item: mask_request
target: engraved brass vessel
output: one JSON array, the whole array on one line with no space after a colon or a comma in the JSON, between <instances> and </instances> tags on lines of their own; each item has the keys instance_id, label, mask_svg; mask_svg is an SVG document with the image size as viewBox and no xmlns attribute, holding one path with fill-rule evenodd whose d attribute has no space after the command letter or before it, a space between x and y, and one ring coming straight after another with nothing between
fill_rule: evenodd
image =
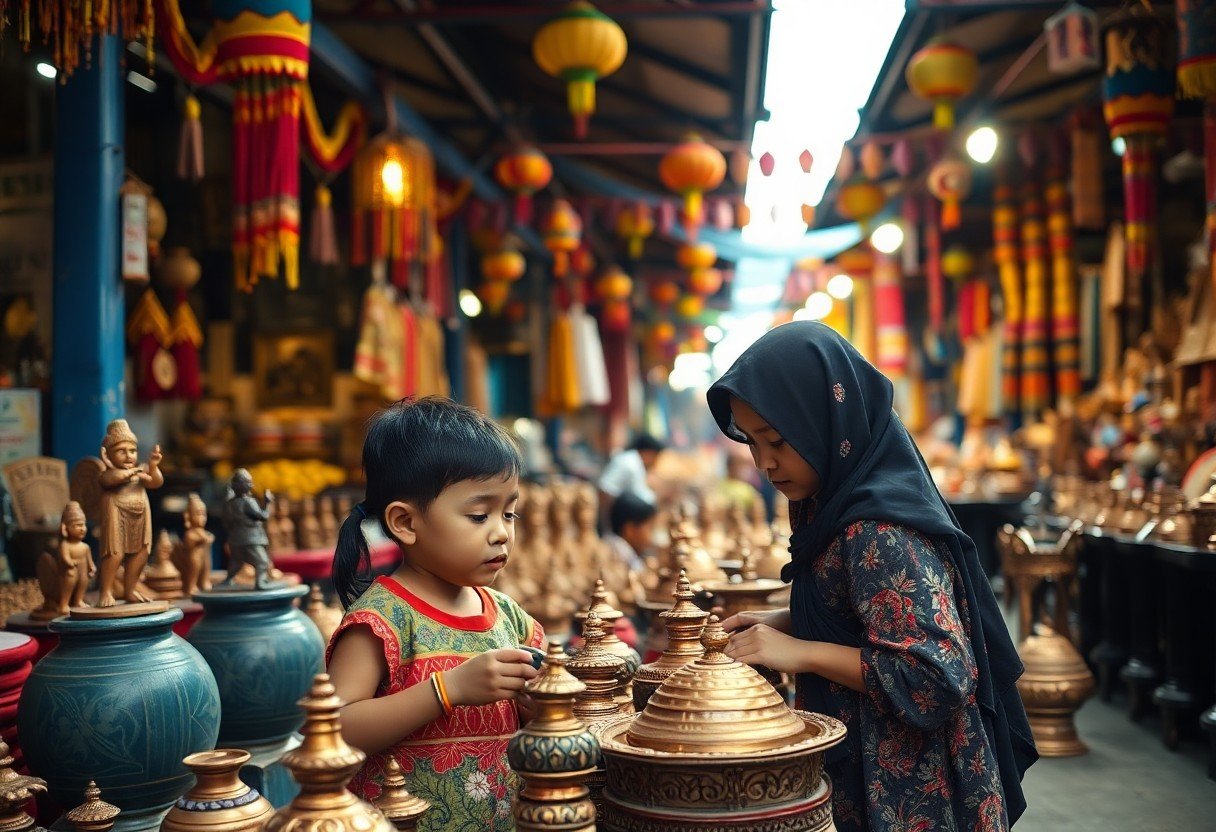
<instances>
[{"instance_id":1,"label":"engraved brass vessel","mask_svg":"<svg viewBox=\"0 0 1216 832\"><path fill-rule=\"evenodd\" d=\"M1067 638L1049 628L1041 627L1038 632L1027 637L1019 646L1019 653L1025 666L1025 673L1018 679L1017 686L1022 697L1038 751L1044 757L1078 756L1087 753L1088 749L1078 736L1074 721L1074 714L1091 694L1094 688L1094 677L1073 645Z\"/></svg>"},{"instance_id":2,"label":"engraved brass vessel","mask_svg":"<svg viewBox=\"0 0 1216 832\"><path fill-rule=\"evenodd\" d=\"M192 770L196 778L195 786L176 802L162 823L160 832L257 832L274 810L269 801L239 779L240 768L252 758L249 752L236 749L218 749L196 753L183 759L183 763Z\"/></svg>"},{"instance_id":3,"label":"engraved brass vessel","mask_svg":"<svg viewBox=\"0 0 1216 832\"><path fill-rule=\"evenodd\" d=\"M704 652L700 642L701 633L708 615L693 603L694 594L685 570L680 570L673 595L675 602L673 607L660 613L655 628L661 623L666 628L666 646L659 658L654 662L640 666L633 677L633 703L636 710L640 711L645 708L651 696L664 681L689 662L701 657Z\"/></svg>"}]
</instances>

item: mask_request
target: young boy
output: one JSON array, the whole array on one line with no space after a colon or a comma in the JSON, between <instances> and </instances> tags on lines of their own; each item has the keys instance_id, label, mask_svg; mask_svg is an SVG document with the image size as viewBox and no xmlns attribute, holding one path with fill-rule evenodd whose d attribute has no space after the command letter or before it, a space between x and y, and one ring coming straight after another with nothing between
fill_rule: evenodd
<instances>
[{"instance_id":1,"label":"young boy","mask_svg":"<svg viewBox=\"0 0 1216 832\"><path fill-rule=\"evenodd\" d=\"M610 509L610 532L604 538L612 552L634 571L644 569L643 556L651 548L655 530L656 506L629 492L624 492L614 500Z\"/></svg>"}]
</instances>

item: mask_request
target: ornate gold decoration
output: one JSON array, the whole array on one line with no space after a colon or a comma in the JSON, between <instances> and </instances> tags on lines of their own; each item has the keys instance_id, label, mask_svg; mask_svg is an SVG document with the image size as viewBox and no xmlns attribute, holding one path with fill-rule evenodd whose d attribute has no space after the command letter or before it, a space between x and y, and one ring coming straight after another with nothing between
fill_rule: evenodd
<instances>
[{"instance_id":1,"label":"ornate gold decoration","mask_svg":"<svg viewBox=\"0 0 1216 832\"><path fill-rule=\"evenodd\" d=\"M1075 756L1087 753L1088 749L1078 736L1074 722L1074 714L1091 694L1094 687L1094 677L1071 642L1063 636L1049 628L1041 628L1038 634L1032 634L1018 646L1026 670L1017 682L1039 753L1047 757Z\"/></svg>"},{"instance_id":2,"label":"ornate gold decoration","mask_svg":"<svg viewBox=\"0 0 1216 832\"><path fill-rule=\"evenodd\" d=\"M605 630L594 607L585 614L582 632L584 643L579 653L567 662L567 670L585 685L585 690L577 695L573 713L587 724L620 713L619 693L623 689L627 666L624 659L609 652L604 646Z\"/></svg>"},{"instance_id":3,"label":"ornate gold decoration","mask_svg":"<svg viewBox=\"0 0 1216 832\"><path fill-rule=\"evenodd\" d=\"M777 606L773 600L774 595L786 587L780 580L758 578L751 545L747 538L740 538L737 548L741 565L740 572L736 580L706 583L703 588L714 595L717 602L721 607L721 616L723 620L739 612L751 609L771 609Z\"/></svg>"},{"instance_id":4,"label":"ornate gold decoration","mask_svg":"<svg viewBox=\"0 0 1216 832\"><path fill-rule=\"evenodd\" d=\"M85 802L66 814L66 818L78 832L110 832L120 812L119 808L101 800L101 793L95 782L90 780L84 791Z\"/></svg>"},{"instance_id":5,"label":"ornate gold decoration","mask_svg":"<svg viewBox=\"0 0 1216 832\"><path fill-rule=\"evenodd\" d=\"M651 696L664 681L689 662L699 658L705 654L699 638L709 615L693 603L694 595L691 584L685 571L681 568L673 595L675 602L672 608L659 614L659 622L665 627L667 642L666 647L656 661L640 667L634 677L634 705L639 712L646 706Z\"/></svg>"},{"instance_id":6,"label":"ornate gold decoration","mask_svg":"<svg viewBox=\"0 0 1216 832\"><path fill-rule=\"evenodd\" d=\"M298 748L285 754L281 761L292 773L302 792L287 806L275 813L264 825L265 832L393 832L394 827L378 808L356 797L346 786L366 758L363 752L348 745L341 736L340 709L345 703L339 698L327 674L316 674L310 693L298 703L305 712L305 722L302 728L303 742Z\"/></svg>"},{"instance_id":7,"label":"ornate gold decoration","mask_svg":"<svg viewBox=\"0 0 1216 832\"><path fill-rule=\"evenodd\" d=\"M595 771L600 759L600 745L574 713L576 697L585 691L585 685L566 670L568 658L557 642L551 642L539 675L527 684L526 689L536 704L537 716L513 737L508 746L508 761L525 782L514 807L515 826L522 831L559 829L571 832L592 832L595 828L595 808L585 781Z\"/></svg>"},{"instance_id":8,"label":"ornate gold decoration","mask_svg":"<svg viewBox=\"0 0 1216 832\"><path fill-rule=\"evenodd\" d=\"M603 636L601 642L603 650L622 659L625 664L621 682L613 697L619 712L629 712L633 707L633 696L632 677L641 664L641 658L635 650L620 640L615 631L615 623L625 615L609 603L607 591L603 579L597 579L594 586L591 603L587 609L576 613L576 618L584 623L588 620L590 613L594 612L601 622Z\"/></svg>"},{"instance_id":9,"label":"ornate gold decoration","mask_svg":"<svg viewBox=\"0 0 1216 832\"><path fill-rule=\"evenodd\" d=\"M409 832L416 829L421 818L430 807L428 802L410 793L406 787L406 780L400 765L395 757L390 756L386 767L382 793L375 802L376 806L399 832Z\"/></svg>"},{"instance_id":10,"label":"ornate gold decoration","mask_svg":"<svg viewBox=\"0 0 1216 832\"><path fill-rule=\"evenodd\" d=\"M14 762L9 745L0 739L0 832L23 832L34 829L35 821L25 810L35 795L47 792L47 783L39 778L18 774L12 767Z\"/></svg>"},{"instance_id":11,"label":"ornate gold decoration","mask_svg":"<svg viewBox=\"0 0 1216 832\"><path fill-rule=\"evenodd\" d=\"M237 749L217 749L189 755L182 762L195 773L196 783L188 793L179 799L162 822L161 832L257 832L275 810L269 801L239 779L240 768L252 758L249 752Z\"/></svg>"}]
</instances>

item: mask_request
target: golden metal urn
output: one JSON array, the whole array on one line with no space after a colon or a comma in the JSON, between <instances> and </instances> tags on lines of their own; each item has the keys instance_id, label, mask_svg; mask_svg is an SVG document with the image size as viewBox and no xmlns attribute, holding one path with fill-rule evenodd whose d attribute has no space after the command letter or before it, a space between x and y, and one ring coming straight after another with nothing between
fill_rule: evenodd
<instances>
[{"instance_id":1,"label":"golden metal urn","mask_svg":"<svg viewBox=\"0 0 1216 832\"><path fill-rule=\"evenodd\" d=\"M89 780L84 792L85 802L68 812L65 817L77 832L110 832L121 812L117 807L102 800L100 791L95 781Z\"/></svg>"},{"instance_id":2,"label":"golden metal urn","mask_svg":"<svg viewBox=\"0 0 1216 832\"><path fill-rule=\"evenodd\" d=\"M1029 635L1019 646L1019 652L1026 670L1016 684L1022 697L1038 751L1044 757L1078 756L1087 753L1088 749L1078 736L1074 721L1074 714L1092 693L1094 688L1094 677L1073 645L1067 638L1051 629L1041 626L1036 634Z\"/></svg>"},{"instance_id":3,"label":"golden metal urn","mask_svg":"<svg viewBox=\"0 0 1216 832\"><path fill-rule=\"evenodd\" d=\"M240 768L251 760L251 753L237 749L218 749L188 755L182 762L195 774L196 782L189 792L177 800L161 824L161 832L257 832L274 811L270 801L239 779Z\"/></svg>"},{"instance_id":4,"label":"golden metal urn","mask_svg":"<svg viewBox=\"0 0 1216 832\"><path fill-rule=\"evenodd\" d=\"M605 630L597 613L592 609L587 613L583 626L583 647L576 656L567 662L566 670L585 685L585 690L577 695L573 711L575 715L590 728L602 721L622 713L632 712L632 701L628 710L621 709L619 698L629 677L628 667L624 659L607 651L604 645ZM602 797L605 775L602 760L595 770L588 776L586 783L598 817L602 812Z\"/></svg>"},{"instance_id":5,"label":"golden metal urn","mask_svg":"<svg viewBox=\"0 0 1216 832\"><path fill-rule=\"evenodd\" d=\"M422 817L431 806L427 801L412 794L407 789L403 770L395 757L390 756L385 768L385 775L382 791L375 805L399 832L411 832L416 829Z\"/></svg>"},{"instance_id":6,"label":"golden metal urn","mask_svg":"<svg viewBox=\"0 0 1216 832\"><path fill-rule=\"evenodd\" d=\"M830 781L823 776L823 752L844 740L846 728L832 717L790 710L778 692L752 669L724 655L729 638L715 617L711 617L700 638L706 654L673 673L656 691L641 714L619 716L600 724L595 730L604 751L607 780L604 796L604 816L599 828L608 832L736 830L755 832L823 832L833 829Z\"/></svg>"},{"instance_id":7,"label":"golden metal urn","mask_svg":"<svg viewBox=\"0 0 1216 832\"><path fill-rule=\"evenodd\" d=\"M574 614L579 623L585 623L592 612L596 614L602 626L602 648L607 652L622 659L626 665L622 678L622 682L614 696L619 712L629 712L633 708L632 678L642 662L638 652L621 640L617 635L615 625L624 616L623 612L615 608L609 603L608 592L602 579L596 579L589 607Z\"/></svg>"},{"instance_id":8,"label":"golden metal urn","mask_svg":"<svg viewBox=\"0 0 1216 832\"><path fill-rule=\"evenodd\" d=\"M787 588L783 581L758 577L750 542L741 539L738 546L741 568L736 580L706 582L702 588L714 596L716 606L721 608L720 616L723 620L745 610L767 610L786 606L784 597L778 602L774 597Z\"/></svg>"},{"instance_id":9,"label":"golden metal urn","mask_svg":"<svg viewBox=\"0 0 1216 832\"><path fill-rule=\"evenodd\" d=\"M701 633L708 615L693 603L694 594L685 570L680 570L673 596L675 600L674 607L659 614L655 629L660 622L666 630L666 646L658 659L654 662L640 666L633 677L633 703L636 710L640 711L645 708L651 696L664 681L689 662L701 657L704 652L700 642Z\"/></svg>"},{"instance_id":10,"label":"golden metal urn","mask_svg":"<svg viewBox=\"0 0 1216 832\"><path fill-rule=\"evenodd\" d=\"M0 739L0 831L5 832L25 832L36 829L34 818L26 812L36 795L47 792L46 781L32 776L18 774L13 768L14 761L7 743Z\"/></svg>"}]
</instances>

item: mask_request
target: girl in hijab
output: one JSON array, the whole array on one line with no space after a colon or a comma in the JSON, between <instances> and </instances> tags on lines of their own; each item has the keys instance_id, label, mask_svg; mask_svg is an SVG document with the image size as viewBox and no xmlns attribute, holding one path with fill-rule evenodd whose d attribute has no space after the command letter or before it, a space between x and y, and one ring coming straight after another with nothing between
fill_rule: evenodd
<instances>
[{"instance_id":1,"label":"girl in hijab","mask_svg":"<svg viewBox=\"0 0 1216 832\"><path fill-rule=\"evenodd\" d=\"M796 322L774 328L750 347L708 392L708 403L718 425L729 438L749 445L756 467L791 501L791 560L782 577L792 584L790 610L739 613L723 623L733 633L727 653L739 660L795 675L798 707L840 718L848 728L847 742L828 752L826 767L832 781L835 822L839 832L932 832L995 832L1008 829L1025 809L1020 777L1037 756L1015 682L1023 669L971 542L938 492L914 443L892 408L893 385L836 332L820 323Z\"/></svg>"}]
</instances>

